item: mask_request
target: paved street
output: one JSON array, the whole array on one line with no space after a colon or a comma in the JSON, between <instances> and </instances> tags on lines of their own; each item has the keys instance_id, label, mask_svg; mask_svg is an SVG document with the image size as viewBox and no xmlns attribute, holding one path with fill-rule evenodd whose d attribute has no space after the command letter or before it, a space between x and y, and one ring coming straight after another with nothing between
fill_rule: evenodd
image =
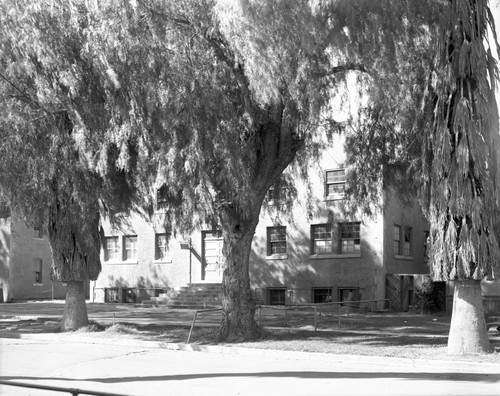
<instances>
[{"instance_id":1,"label":"paved street","mask_svg":"<svg viewBox=\"0 0 500 396\"><path fill-rule=\"evenodd\" d=\"M138 346L85 344L77 342L66 343L37 340L0 339L0 369L2 380L6 380L119 393L127 395L250 395L272 394L277 395L493 395L498 395L500 387L500 373L486 364L483 370L477 365L461 365L455 368L445 367L436 363L428 365L409 361L335 356L315 359L306 353L302 359L263 353L252 355L235 356L230 354L176 351ZM0 395L31 395L36 396L60 394L5 386L0 386Z\"/></svg>"}]
</instances>

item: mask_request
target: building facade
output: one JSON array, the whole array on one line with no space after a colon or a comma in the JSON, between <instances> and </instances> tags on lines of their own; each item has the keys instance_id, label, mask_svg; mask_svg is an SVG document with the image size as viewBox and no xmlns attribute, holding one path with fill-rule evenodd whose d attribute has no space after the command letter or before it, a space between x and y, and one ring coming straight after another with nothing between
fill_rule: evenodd
<instances>
[{"instance_id":1,"label":"building facade","mask_svg":"<svg viewBox=\"0 0 500 396\"><path fill-rule=\"evenodd\" d=\"M51 281L50 275L52 259L49 243L41 228L29 228L15 213L5 209L0 212L0 302L6 302L14 300L45 299L64 298L66 294L66 286L61 282Z\"/></svg>"},{"instance_id":2,"label":"building facade","mask_svg":"<svg viewBox=\"0 0 500 396\"><path fill-rule=\"evenodd\" d=\"M393 196L386 196L381 210L375 216L343 215L342 205L344 201L345 175L342 142L339 137L314 165L308 168L306 180L292 177L293 187L288 183L278 184L271 188L264 204L254 238L250 262L251 285L258 301L267 304L294 304L339 301L350 299L385 300L388 275L395 281L408 286L399 288L405 297L398 296L396 305L404 309L412 304L413 280L414 275L428 274L425 254L428 226L417 205L403 205ZM219 230L207 228L187 236L170 236L165 233L160 197L157 210L152 221L136 215L131 216L126 224L116 227L104 222L105 239L102 255L102 271L97 281L91 284L91 296L96 301L140 302L192 283L221 283L224 264L222 235Z\"/></svg>"}]
</instances>

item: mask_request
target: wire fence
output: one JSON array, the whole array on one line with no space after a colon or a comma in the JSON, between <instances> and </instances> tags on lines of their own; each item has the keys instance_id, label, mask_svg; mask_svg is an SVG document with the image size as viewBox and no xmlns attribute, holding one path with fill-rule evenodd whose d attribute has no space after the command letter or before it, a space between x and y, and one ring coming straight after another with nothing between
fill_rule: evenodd
<instances>
[{"instance_id":1,"label":"wire fence","mask_svg":"<svg viewBox=\"0 0 500 396\"><path fill-rule=\"evenodd\" d=\"M342 317L349 317L350 313L357 312L373 312L375 304L382 302L391 310L391 302L387 299L376 299L374 300L364 300L337 302L316 303L288 305L257 305L257 315L259 327L264 325L266 311L281 311L284 313L283 318L285 326L290 325L290 312L297 313L297 311L309 311L312 315L312 323L316 332L318 324L324 317L328 316L332 317L336 316L338 321L338 326L342 327Z\"/></svg>"}]
</instances>

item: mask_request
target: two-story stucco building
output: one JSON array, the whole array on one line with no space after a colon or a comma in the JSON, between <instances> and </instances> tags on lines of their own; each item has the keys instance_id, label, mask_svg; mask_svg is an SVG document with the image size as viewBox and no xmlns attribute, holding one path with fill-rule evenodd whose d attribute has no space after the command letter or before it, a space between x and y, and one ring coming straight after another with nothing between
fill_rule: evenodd
<instances>
[{"instance_id":1,"label":"two-story stucco building","mask_svg":"<svg viewBox=\"0 0 500 396\"><path fill-rule=\"evenodd\" d=\"M301 303L338 301L350 298L377 300L388 298L387 287L391 288L391 296L394 306L406 309L412 302L413 276L428 274L425 255L428 228L418 206L402 205L397 198L387 195L380 211L373 217L358 215L346 217L341 208L344 196L345 176L343 146L339 136L336 142L308 169L307 180L294 179L294 194L278 185L270 190L262 209L259 224L255 233L250 261L251 282L257 299L267 304ZM102 271L97 281L91 283L91 297L97 301L139 302L189 284L220 283L223 269L222 238L219 231L209 228L200 230L192 235L171 237L165 233L160 195L158 209L151 221L137 215L131 217L127 223L115 229L105 221L104 228L106 234L102 255Z\"/></svg>"}]
</instances>

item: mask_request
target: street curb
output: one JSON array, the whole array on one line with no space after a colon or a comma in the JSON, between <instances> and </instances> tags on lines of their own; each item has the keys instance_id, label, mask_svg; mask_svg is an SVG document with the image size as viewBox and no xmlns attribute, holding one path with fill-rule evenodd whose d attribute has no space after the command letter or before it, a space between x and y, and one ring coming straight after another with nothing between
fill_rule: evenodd
<instances>
[{"instance_id":1,"label":"street curb","mask_svg":"<svg viewBox=\"0 0 500 396\"><path fill-rule=\"evenodd\" d=\"M376 356L338 354L318 352L289 351L283 350L249 348L218 345L205 345L178 343L172 343L156 341L147 341L134 339L112 338L98 338L66 333L21 334L12 332L12 333L3 333L2 338L45 341L68 342L144 348L153 349L164 349L176 351L197 352L249 357L266 357L272 359L311 360L342 364L361 362L376 366L391 365L395 364L411 368L424 367L440 368L445 371L450 370L469 373L474 372L487 372L500 373L500 364L450 360L434 360Z\"/></svg>"}]
</instances>

